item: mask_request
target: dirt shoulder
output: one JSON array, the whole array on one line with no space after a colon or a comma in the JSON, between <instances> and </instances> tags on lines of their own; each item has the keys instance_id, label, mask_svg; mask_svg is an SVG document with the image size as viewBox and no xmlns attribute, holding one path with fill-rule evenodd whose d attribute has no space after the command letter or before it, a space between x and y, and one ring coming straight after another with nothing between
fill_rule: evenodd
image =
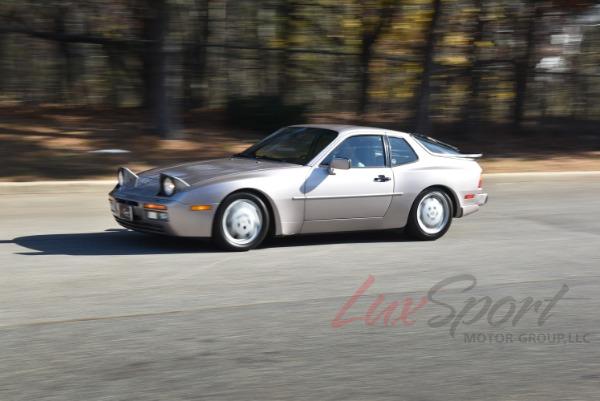
<instances>
[{"instance_id":1,"label":"dirt shoulder","mask_svg":"<svg viewBox=\"0 0 600 401\"><path fill-rule=\"evenodd\" d=\"M138 110L121 111L99 110L95 111L47 107L27 108L0 108L0 181L21 181L113 178L118 166L126 165L137 171L155 166L187 161L223 157L240 151L269 133L228 127L210 113L197 113L186 118L182 132L184 139L164 141L153 134L147 125L148 117ZM536 137L514 139L508 138L498 139L493 142L454 139L453 143L487 154L481 162L486 172L576 171L600 171L600 152L594 146L582 147L580 141L566 139L559 141L552 139L551 146L540 147L540 139Z\"/></svg>"},{"instance_id":2,"label":"dirt shoulder","mask_svg":"<svg viewBox=\"0 0 600 401\"><path fill-rule=\"evenodd\" d=\"M600 171L600 152L585 152L583 153L576 153L564 156L548 156L540 159L521 157L491 158L484 158L480 163L486 173L536 172L554 172L577 171Z\"/></svg>"}]
</instances>

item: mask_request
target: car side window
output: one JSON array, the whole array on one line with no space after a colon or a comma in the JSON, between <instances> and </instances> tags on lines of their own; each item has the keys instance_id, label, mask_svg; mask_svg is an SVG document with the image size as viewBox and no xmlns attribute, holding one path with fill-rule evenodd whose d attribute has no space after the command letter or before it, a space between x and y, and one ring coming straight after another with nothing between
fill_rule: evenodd
<instances>
[{"instance_id":1,"label":"car side window","mask_svg":"<svg viewBox=\"0 0 600 401\"><path fill-rule=\"evenodd\" d=\"M404 139L395 137L389 137L389 141L391 150L391 166L393 167L415 162L419 158L409 144Z\"/></svg>"},{"instance_id":2,"label":"car side window","mask_svg":"<svg viewBox=\"0 0 600 401\"><path fill-rule=\"evenodd\" d=\"M329 165L331 161L334 157L345 158L350 159L352 168L385 167L385 155L384 151L383 138L377 135L357 135L346 139L338 146L323 160L322 165Z\"/></svg>"}]
</instances>

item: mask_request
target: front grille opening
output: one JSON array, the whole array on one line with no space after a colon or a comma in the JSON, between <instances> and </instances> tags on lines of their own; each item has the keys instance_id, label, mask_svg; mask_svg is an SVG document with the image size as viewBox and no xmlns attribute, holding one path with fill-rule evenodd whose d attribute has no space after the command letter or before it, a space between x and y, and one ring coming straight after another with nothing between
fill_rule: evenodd
<instances>
[{"instance_id":1,"label":"front grille opening","mask_svg":"<svg viewBox=\"0 0 600 401\"><path fill-rule=\"evenodd\" d=\"M156 234L162 234L166 233L165 229L162 226L142 221L137 220L131 221L126 220L115 217L116 221L123 227L137 231Z\"/></svg>"}]
</instances>

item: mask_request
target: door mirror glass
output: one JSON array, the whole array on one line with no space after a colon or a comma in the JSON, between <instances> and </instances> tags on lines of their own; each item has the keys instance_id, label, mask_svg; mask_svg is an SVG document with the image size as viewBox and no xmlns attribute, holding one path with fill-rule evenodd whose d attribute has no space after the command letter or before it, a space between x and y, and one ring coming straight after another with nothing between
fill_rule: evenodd
<instances>
[{"instance_id":1,"label":"door mirror glass","mask_svg":"<svg viewBox=\"0 0 600 401\"><path fill-rule=\"evenodd\" d=\"M334 169L347 170L351 168L351 162L349 159L345 158L334 157L330 163L329 168L330 175L331 174L335 174Z\"/></svg>"}]
</instances>

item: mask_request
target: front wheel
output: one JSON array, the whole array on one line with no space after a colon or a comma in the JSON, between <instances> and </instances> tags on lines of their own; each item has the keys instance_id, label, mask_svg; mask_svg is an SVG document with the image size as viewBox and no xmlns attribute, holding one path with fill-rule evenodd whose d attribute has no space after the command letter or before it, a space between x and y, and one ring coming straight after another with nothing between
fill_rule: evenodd
<instances>
[{"instance_id":1,"label":"front wheel","mask_svg":"<svg viewBox=\"0 0 600 401\"><path fill-rule=\"evenodd\" d=\"M264 203L260 198L253 194L241 192L232 195L225 199L219 208L215 217L214 228L213 230L215 243L222 249L230 251L246 251L254 248L260 245L266 237L269 226L269 216Z\"/></svg>"},{"instance_id":2,"label":"front wheel","mask_svg":"<svg viewBox=\"0 0 600 401\"><path fill-rule=\"evenodd\" d=\"M452 202L447 193L437 189L432 189L423 191L416 199L411 210L407 227L408 234L414 238L421 240L435 240L442 237L448 230L451 225L453 217L453 211Z\"/></svg>"}]
</instances>

